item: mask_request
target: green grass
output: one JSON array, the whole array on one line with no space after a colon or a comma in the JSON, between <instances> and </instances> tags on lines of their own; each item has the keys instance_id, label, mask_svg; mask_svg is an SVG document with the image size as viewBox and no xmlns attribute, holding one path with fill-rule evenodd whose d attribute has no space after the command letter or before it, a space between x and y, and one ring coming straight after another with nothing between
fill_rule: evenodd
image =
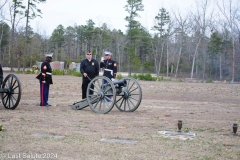
<instances>
[{"instance_id":1,"label":"green grass","mask_svg":"<svg viewBox=\"0 0 240 160\"><path fill-rule=\"evenodd\" d=\"M133 74L131 77L135 79L143 80L148 81L172 81L172 79L170 78L165 78L162 76L158 78L159 77L154 77L149 73L145 73L147 74Z\"/></svg>"},{"instance_id":2,"label":"green grass","mask_svg":"<svg viewBox=\"0 0 240 160\"><path fill-rule=\"evenodd\" d=\"M64 70L54 69L52 72L53 75L71 75L81 77L82 76L81 72L76 71L76 69L70 70ZM21 73L30 74L35 74L36 73L33 69L32 71L30 70L26 70L25 72L21 71L17 71L14 73L23 74Z\"/></svg>"}]
</instances>

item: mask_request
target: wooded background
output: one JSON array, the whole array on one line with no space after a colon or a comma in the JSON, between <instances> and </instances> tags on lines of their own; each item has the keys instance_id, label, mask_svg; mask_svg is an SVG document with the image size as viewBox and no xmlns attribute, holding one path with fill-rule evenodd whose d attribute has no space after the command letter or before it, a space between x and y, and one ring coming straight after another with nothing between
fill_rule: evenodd
<instances>
[{"instance_id":1,"label":"wooded background","mask_svg":"<svg viewBox=\"0 0 240 160\"><path fill-rule=\"evenodd\" d=\"M130 75L133 73L153 73L158 76L163 76L179 78L187 77L205 80L209 78L217 80L226 80L231 82L240 81L240 75L240 9L239 0L200 0L195 2L197 7L183 14L179 11L173 12L168 11L164 8L159 8L159 12L153 20L155 25L151 26L151 30L145 29L137 19L140 12L144 12L144 6L141 0L126 0L126 5L122 8L129 14L125 19L128 25L126 32L118 29L110 29L107 23L103 23L101 27L96 27L95 22L91 19L87 20L85 24L76 24L73 26L64 26L59 24L50 36L34 32L32 27L29 24L30 21L43 13L37 8L39 3L43 3L47 0L28 0L27 6L23 5L23 0L0 0L0 63L5 67L24 69L30 67L38 61L44 61L44 53L53 53L53 61L64 61L66 70L71 62L79 63L84 58L87 50L91 50L94 58L100 61L104 51L109 51L113 53L113 58L117 63L119 72L126 72ZM24 27L18 24L22 21L26 22ZM209 7L214 5L214 9Z\"/></svg>"}]
</instances>

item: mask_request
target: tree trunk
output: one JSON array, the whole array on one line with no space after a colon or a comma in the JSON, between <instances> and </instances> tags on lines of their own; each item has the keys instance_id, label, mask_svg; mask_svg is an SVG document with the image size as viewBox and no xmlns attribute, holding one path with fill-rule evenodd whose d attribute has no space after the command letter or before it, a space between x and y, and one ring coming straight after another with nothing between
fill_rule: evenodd
<instances>
[{"instance_id":1,"label":"tree trunk","mask_svg":"<svg viewBox=\"0 0 240 160\"><path fill-rule=\"evenodd\" d=\"M158 68L158 72L159 74L158 75L160 76L161 69L161 65L163 54L164 48L163 50L164 44L164 42L162 42L162 48L161 46L162 52L161 50L159 61Z\"/></svg>"},{"instance_id":2,"label":"tree trunk","mask_svg":"<svg viewBox=\"0 0 240 160\"><path fill-rule=\"evenodd\" d=\"M219 64L220 62L219 66L219 70L220 74L219 72L220 76L220 80L222 80L222 57L221 53L219 53L220 54L220 58L219 62L220 60Z\"/></svg>"},{"instance_id":3,"label":"tree trunk","mask_svg":"<svg viewBox=\"0 0 240 160\"><path fill-rule=\"evenodd\" d=\"M3 31L3 27L4 23L3 25L2 23L1 28L2 33L0 35L0 45L2 43ZM3 64L2 61L2 51L1 53L2 48L0 46L0 60L1 64Z\"/></svg>"},{"instance_id":4,"label":"tree trunk","mask_svg":"<svg viewBox=\"0 0 240 160\"><path fill-rule=\"evenodd\" d=\"M192 80L193 76L193 72L194 70L195 60L197 55L199 44L200 46L201 39L199 39L199 42L198 42L196 47L195 50L192 63L191 77Z\"/></svg>"},{"instance_id":5,"label":"tree trunk","mask_svg":"<svg viewBox=\"0 0 240 160\"><path fill-rule=\"evenodd\" d=\"M158 78L159 78L159 75L157 65L157 54L158 50L156 46L156 52L154 52L154 49L153 42L151 42L153 55L154 55L154 62L155 72Z\"/></svg>"},{"instance_id":6,"label":"tree trunk","mask_svg":"<svg viewBox=\"0 0 240 160\"><path fill-rule=\"evenodd\" d=\"M177 78L178 70L181 57L182 49L182 45L181 45L179 50L179 54L176 68L175 74L175 78Z\"/></svg>"},{"instance_id":7,"label":"tree trunk","mask_svg":"<svg viewBox=\"0 0 240 160\"><path fill-rule=\"evenodd\" d=\"M119 49L119 45L117 48L118 58L118 62L120 62L116 65L118 65L118 70L120 73L121 69L121 57Z\"/></svg>"},{"instance_id":8,"label":"tree trunk","mask_svg":"<svg viewBox=\"0 0 240 160\"><path fill-rule=\"evenodd\" d=\"M206 65L206 55L205 57L206 53L204 51L203 64L203 77L202 77L204 81L205 77Z\"/></svg>"},{"instance_id":9,"label":"tree trunk","mask_svg":"<svg viewBox=\"0 0 240 160\"><path fill-rule=\"evenodd\" d=\"M25 50L22 56L23 56L23 72L25 72L25 64L26 66L25 61L27 53L28 45L28 26L29 18L29 14L30 0L28 0L27 8L27 12L28 12L26 16L27 17L26 21L25 36Z\"/></svg>"},{"instance_id":10,"label":"tree trunk","mask_svg":"<svg viewBox=\"0 0 240 160\"><path fill-rule=\"evenodd\" d=\"M232 39L232 46L233 48L232 53L233 51L232 56L232 78L231 83L234 83L235 75L235 42L233 37Z\"/></svg>"},{"instance_id":11,"label":"tree trunk","mask_svg":"<svg viewBox=\"0 0 240 160\"><path fill-rule=\"evenodd\" d=\"M169 56L169 50L168 46L169 48L168 43L167 41L167 75L166 75L168 78L169 70L169 58L168 60Z\"/></svg>"}]
</instances>

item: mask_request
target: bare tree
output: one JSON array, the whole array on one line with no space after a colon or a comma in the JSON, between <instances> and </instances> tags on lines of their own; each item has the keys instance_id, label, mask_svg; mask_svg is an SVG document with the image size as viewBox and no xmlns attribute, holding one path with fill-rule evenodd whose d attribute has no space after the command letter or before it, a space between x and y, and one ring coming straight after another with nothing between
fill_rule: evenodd
<instances>
[{"instance_id":1,"label":"bare tree","mask_svg":"<svg viewBox=\"0 0 240 160\"><path fill-rule=\"evenodd\" d=\"M4 26L6 25L4 21L6 20L5 17L4 13L2 12L4 12L3 7L6 5L7 1L8 0L6 0L2 3L1 1L0 6L0 26L1 30L0 37L0 44L2 44L2 40L3 36L4 32L3 34L4 30ZM1 53L0 55L0 64L2 61L2 55ZM1 51L0 49L0 54L1 52Z\"/></svg>"},{"instance_id":2,"label":"bare tree","mask_svg":"<svg viewBox=\"0 0 240 160\"><path fill-rule=\"evenodd\" d=\"M39 16L40 17L42 16L39 14L42 14L41 10L37 8L36 2L37 3L42 3L47 1L45 0L27 0L27 5L25 13L26 20L25 33L25 39L26 37L25 44L26 42L25 51L23 57L23 71L25 71L25 60L27 53L29 38L29 22L30 20L35 18Z\"/></svg>"},{"instance_id":3,"label":"bare tree","mask_svg":"<svg viewBox=\"0 0 240 160\"><path fill-rule=\"evenodd\" d=\"M118 71L121 71L121 64L123 63L124 55L123 50L126 45L127 45L128 41L126 37L122 34L118 32L113 33L115 34L116 46L117 47L116 50L117 51L116 54L118 57L117 56L118 64Z\"/></svg>"},{"instance_id":4,"label":"bare tree","mask_svg":"<svg viewBox=\"0 0 240 160\"><path fill-rule=\"evenodd\" d=\"M209 5L209 1L207 0L202 0L201 3L201 5L200 6L196 0L196 4L197 8L201 8L202 10L197 9L197 14L192 17L192 21L194 22L192 27L194 32L194 36L195 48L192 61L191 78L191 79L193 78L193 74L196 60L197 60L199 49L200 45L202 44L204 39L206 35L206 30L208 26L207 21L207 10ZM205 66L205 60L203 60L204 64L203 78L204 80ZM196 74L198 74L198 69L196 66ZM203 52L205 52L204 50ZM199 6L201 7L198 7Z\"/></svg>"},{"instance_id":5,"label":"bare tree","mask_svg":"<svg viewBox=\"0 0 240 160\"><path fill-rule=\"evenodd\" d=\"M129 56L128 61L128 67L129 69L128 74L131 75L132 69L132 64L133 60L131 59L134 59L135 55L134 50L135 52L135 44L133 42L137 39L133 38L135 37L135 35L133 31L140 26L138 21L134 20L138 17L140 17L139 12L144 10L144 5L142 4L142 0L127 0L127 5L124 6L125 10L128 12L129 16L128 15L125 19L128 23L127 28L128 26L129 37L129 41L128 56Z\"/></svg>"},{"instance_id":6,"label":"bare tree","mask_svg":"<svg viewBox=\"0 0 240 160\"><path fill-rule=\"evenodd\" d=\"M4 2L0 4L0 10L1 12L4 6L5 6L8 1L9 0L4 0Z\"/></svg>"},{"instance_id":7,"label":"bare tree","mask_svg":"<svg viewBox=\"0 0 240 160\"><path fill-rule=\"evenodd\" d=\"M230 30L232 45L232 76L231 83L233 83L235 78L235 60L236 50L235 45L236 41L235 34L235 28L237 28L238 27L236 22L239 15L238 15L240 10L239 1L237 0L221 0L221 3L217 3L218 8L222 14L228 25L229 30Z\"/></svg>"},{"instance_id":8,"label":"bare tree","mask_svg":"<svg viewBox=\"0 0 240 160\"><path fill-rule=\"evenodd\" d=\"M157 16L155 16L155 24L152 29L158 32L157 34L159 34L159 38L158 47L156 48L160 47L159 52L156 52L156 56L155 54L156 59L155 59L157 70L156 68L157 73L156 74L158 78L161 70L161 65L163 56L164 48L166 44L167 39L167 35L169 27L168 27L170 20L169 12L167 12L165 8L161 8L160 10L159 8L159 12Z\"/></svg>"},{"instance_id":9,"label":"bare tree","mask_svg":"<svg viewBox=\"0 0 240 160\"><path fill-rule=\"evenodd\" d=\"M16 28L21 20L22 19L24 18L22 9L26 8L22 5L22 0L15 0L11 3L9 3L10 16L11 28L12 26L11 33L11 37L10 41L9 46L10 61L11 71L13 71L13 54L15 54L16 50L15 36ZM20 61L17 62L20 63Z\"/></svg>"},{"instance_id":10,"label":"bare tree","mask_svg":"<svg viewBox=\"0 0 240 160\"><path fill-rule=\"evenodd\" d=\"M169 74L169 63L170 57L169 59L170 55L169 50L170 40L172 36L173 36L175 31L174 30L173 24L174 25L173 21L170 20L169 23L166 36L166 64L167 62L166 66L167 70L166 68L166 75L168 78Z\"/></svg>"},{"instance_id":11,"label":"bare tree","mask_svg":"<svg viewBox=\"0 0 240 160\"><path fill-rule=\"evenodd\" d=\"M189 26L188 15L186 16L182 16L182 15L179 11L178 13L174 13L175 20L176 22L176 26L175 30L177 41L176 41L178 44L178 56L176 66L175 74L175 78L177 78L178 73L179 69L179 66L182 53L184 43L186 42L184 42L187 32L187 30Z\"/></svg>"}]
</instances>

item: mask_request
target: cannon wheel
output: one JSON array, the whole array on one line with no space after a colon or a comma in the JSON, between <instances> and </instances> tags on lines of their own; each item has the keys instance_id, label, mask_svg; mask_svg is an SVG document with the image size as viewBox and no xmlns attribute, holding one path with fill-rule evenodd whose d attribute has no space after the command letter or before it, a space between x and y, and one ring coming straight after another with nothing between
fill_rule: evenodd
<instances>
[{"instance_id":1,"label":"cannon wheel","mask_svg":"<svg viewBox=\"0 0 240 160\"><path fill-rule=\"evenodd\" d=\"M121 111L128 112L132 112L136 110L139 106L141 102L142 98L142 91L140 86L138 82L134 79L129 77L122 78L125 79L127 83L127 86L122 88L122 93L116 96L116 100L115 104L117 108Z\"/></svg>"},{"instance_id":2,"label":"cannon wheel","mask_svg":"<svg viewBox=\"0 0 240 160\"><path fill-rule=\"evenodd\" d=\"M115 87L109 78L108 78L104 76L98 76L91 80L92 81L88 84L87 93L87 101L89 105L92 110L93 111L97 113L105 114L112 110L113 107L115 102L116 96L116 91ZM90 94L90 91L94 92L92 93L94 94ZM91 87L92 85L94 88L93 90ZM105 85L104 83L105 81Z\"/></svg>"},{"instance_id":3,"label":"cannon wheel","mask_svg":"<svg viewBox=\"0 0 240 160\"><path fill-rule=\"evenodd\" d=\"M18 105L20 101L21 97L21 87L20 82L17 77L13 74L9 74L4 80L2 85L2 89L4 89L8 91L9 92L5 92L1 93L2 97L2 102L4 106L6 109L10 109L14 110Z\"/></svg>"}]
</instances>

